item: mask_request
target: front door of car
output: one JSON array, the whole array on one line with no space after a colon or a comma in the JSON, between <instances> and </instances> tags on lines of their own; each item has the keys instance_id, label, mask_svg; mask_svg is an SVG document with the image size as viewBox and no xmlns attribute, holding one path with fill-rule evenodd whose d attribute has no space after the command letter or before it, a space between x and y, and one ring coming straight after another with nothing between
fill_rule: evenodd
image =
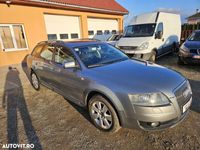
<instances>
[{"instance_id":1,"label":"front door of car","mask_svg":"<svg viewBox=\"0 0 200 150\"><path fill-rule=\"evenodd\" d=\"M61 93L64 97L68 98L76 103L80 104L82 99L83 99L83 93L85 89L87 83L85 82L87 81L82 78L82 72L79 66L70 50L62 46L58 46L55 48L54 63L54 75L53 84L56 90ZM77 65L74 67L70 68L66 68L65 69L64 64L68 62L73 62Z\"/></svg>"},{"instance_id":2,"label":"front door of car","mask_svg":"<svg viewBox=\"0 0 200 150\"><path fill-rule=\"evenodd\" d=\"M165 52L163 48L164 40L163 33L164 35L163 24L162 22L160 23L158 23L157 28L155 34L155 44L157 48L158 51L156 52L158 52L157 55L158 56L164 54L162 53L166 53ZM158 36L160 32L161 36L160 37Z\"/></svg>"}]
</instances>

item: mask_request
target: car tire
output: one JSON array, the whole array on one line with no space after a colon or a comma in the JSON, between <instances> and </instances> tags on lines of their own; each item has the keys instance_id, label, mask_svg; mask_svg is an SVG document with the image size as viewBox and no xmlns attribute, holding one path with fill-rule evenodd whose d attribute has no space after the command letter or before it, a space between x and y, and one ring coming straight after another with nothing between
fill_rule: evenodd
<instances>
[{"instance_id":1,"label":"car tire","mask_svg":"<svg viewBox=\"0 0 200 150\"><path fill-rule=\"evenodd\" d=\"M34 89L38 91L40 88L40 83L39 79L36 74L36 72L35 74L32 70L31 75L31 83Z\"/></svg>"},{"instance_id":2,"label":"car tire","mask_svg":"<svg viewBox=\"0 0 200 150\"><path fill-rule=\"evenodd\" d=\"M120 125L118 117L116 112L113 106L109 103L107 99L100 95L96 95L92 97L89 102L88 108L91 120L96 127L101 130L107 132L112 132L112 133L116 132L120 129Z\"/></svg>"},{"instance_id":3,"label":"car tire","mask_svg":"<svg viewBox=\"0 0 200 150\"><path fill-rule=\"evenodd\" d=\"M156 51L154 49L151 53L151 57L150 55L149 61L154 62L156 61Z\"/></svg>"}]
</instances>

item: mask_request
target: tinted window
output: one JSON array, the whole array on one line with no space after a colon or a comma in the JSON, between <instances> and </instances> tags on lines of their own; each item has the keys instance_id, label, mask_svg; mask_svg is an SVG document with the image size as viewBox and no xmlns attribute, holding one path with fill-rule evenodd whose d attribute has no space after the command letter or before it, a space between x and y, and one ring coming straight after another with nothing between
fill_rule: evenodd
<instances>
[{"instance_id":1,"label":"tinted window","mask_svg":"<svg viewBox=\"0 0 200 150\"><path fill-rule=\"evenodd\" d=\"M55 50L55 62L59 64L63 64L65 62L74 62L75 61L73 55L69 50L65 48L60 46L61 47L56 47Z\"/></svg>"},{"instance_id":2,"label":"tinted window","mask_svg":"<svg viewBox=\"0 0 200 150\"><path fill-rule=\"evenodd\" d=\"M88 35L94 35L94 31L88 31Z\"/></svg>"},{"instance_id":3,"label":"tinted window","mask_svg":"<svg viewBox=\"0 0 200 150\"><path fill-rule=\"evenodd\" d=\"M60 39L68 39L68 34L60 34Z\"/></svg>"},{"instance_id":4,"label":"tinted window","mask_svg":"<svg viewBox=\"0 0 200 150\"><path fill-rule=\"evenodd\" d=\"M97 35L102 35L103 34L102 30L97 30Z\"/></svg>"},{"instance_id":5,"label":"tinted window","mask_svg":"<svg viewBox=\"0 0 200 150\"><path fill-rule=\"evenodd\" d=\"M76 33L72 33L71 36L72 39L78 38L78 34Z\"/></svg>"},{"instance_id":6,"label":"tinted window","mask_svg":"<svg viewBox=\"0 0 200 150\"><path fill-rule=\"evenodd\" d=\"M37 45L34 49L32 53L32 55L37 57L37 55L38 57L44 45Z\"/></svg>"},{"instance_id":7,"label":"tinted window","mask_svg":"<svg viewBox=\"0 0 200 150\"><path fill-rule=\"evenodd\" d=\"M53 53L54 47L47 45L45 45L41 53L40 52L40 57L45 59L46 60L52 60L53 56Z\"/></svg>"},{"instance_id":8,"label":"tinted window","mask_svg":"<svg viewBox=\"0 0 200 150\"><path fill-rule=\"evenodd\" d=\"M57 35L55 34L48 34L47 37L48 35L48 40L56 40L57 39Z\"/></svg>"},{"instance_id":9,"label":"tinted window","mask_svg":"<svg viewBox=\"0 0 200 150\"><path fill-rule=\"evenodd\" d=\"M200 32L193 32L191 36L190 36L188 40L191 41L200 41Z\"/></svg>"}]
</instances>

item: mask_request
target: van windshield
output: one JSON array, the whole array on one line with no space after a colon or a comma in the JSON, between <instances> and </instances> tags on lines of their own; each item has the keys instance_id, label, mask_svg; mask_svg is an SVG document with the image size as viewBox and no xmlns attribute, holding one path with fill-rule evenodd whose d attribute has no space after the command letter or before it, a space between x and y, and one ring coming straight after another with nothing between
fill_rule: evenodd
<instances>
[{"instance_id":1,"label":"van windshield","mask_svg":"<svg viewBox=\"0 0 200 150\"><path fill-rule=\"evenodd\" d=\"M153 36L155 30L156 24L154 23L150 23L152 24L145 24L131 25L127 27L125 33L124 37L142 37Z\"/></svg>"},{"instance_id":2,"label":"van windshield","mask_svg":"<svg viewBox=\"0 0 200 150\"><path fill-rule=\"evenodd\" d=\"M193 33L189 38L188 40L191 41L200 41L200 32L193 32Z\"/></svg>"}]
</instances>

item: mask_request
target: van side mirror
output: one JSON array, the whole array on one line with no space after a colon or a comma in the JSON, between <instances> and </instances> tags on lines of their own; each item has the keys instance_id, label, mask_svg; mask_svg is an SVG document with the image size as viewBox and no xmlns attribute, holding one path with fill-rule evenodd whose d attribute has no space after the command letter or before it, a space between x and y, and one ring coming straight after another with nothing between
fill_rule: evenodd
<instances>
[{"instance_id":1,"label":"van side mirror","mask_svg":"<svg viewBox=\"0 0 200 150\"><path fill-rule=\"evenodd\" d=\"M158 31L155 35L155 39L162 39L163 33L162 31Z\"/></svg>"},{"instance_id":2,"label":"van side mirror","mask_svg":"<svg viewBox=\"0 0 200 150\"><path fill-rule=\"evenodd\" d=\"M65 69L70 68L75 68L76 66L75 62L64 62L63 66Z\"/></svg>"}]
</instances>

